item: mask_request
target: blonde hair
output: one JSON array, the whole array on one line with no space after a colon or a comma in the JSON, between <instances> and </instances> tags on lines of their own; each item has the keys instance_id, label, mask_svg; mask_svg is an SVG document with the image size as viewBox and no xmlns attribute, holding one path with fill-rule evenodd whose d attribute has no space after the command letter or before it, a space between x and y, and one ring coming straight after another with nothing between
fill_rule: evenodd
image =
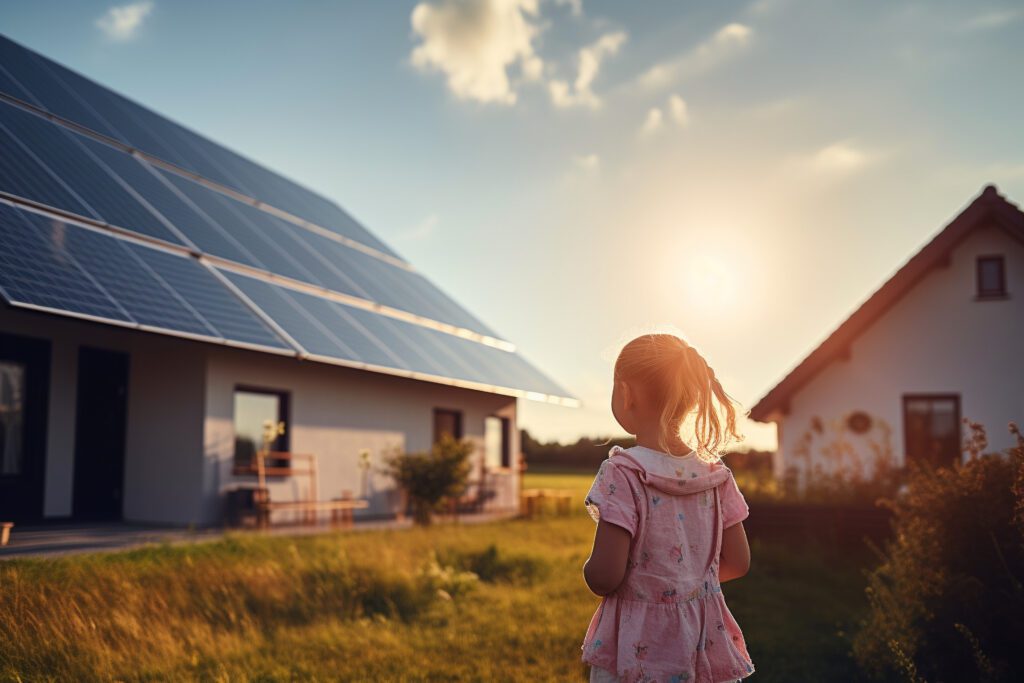
<instances>
[{"instance_id":1,"label":"blonde hair","mask_svg":"<svg viewBox=\"0 0 1024 683\"><path fill-rule=\"evenodd\" d=\"M717 461L723 447L732 441L742 439L736 430L736 409L733 401L724 390L714 371L696 349L677 336L670 334L645 334L630 341L620 352L615 364L614 375L616 380L638 384L661 406L659 442L660 449L668 453L671 434L681 439L684 422L693 415L693 449L702 460Z\"/></svg>"}]
</instances>

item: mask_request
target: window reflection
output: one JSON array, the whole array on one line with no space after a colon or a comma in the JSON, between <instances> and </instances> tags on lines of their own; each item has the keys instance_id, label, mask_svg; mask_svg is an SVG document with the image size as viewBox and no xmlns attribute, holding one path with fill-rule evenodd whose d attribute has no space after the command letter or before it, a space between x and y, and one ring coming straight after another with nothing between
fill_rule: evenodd
<instances>
[{"instance_id":1,"label":"window reflection","mask_svg":"<svg viewBox=\"0 0 1024 683\"><path fill-rule=\"evenodd\" d=\"M264 426L267 422L276 423L280 421L286 422L286 396L282 393L247 390L236 390L234 398L235 450L235 464L239 466L251 466L256 464L255 455L262 446ZM287 444L288 427L286 423L285 435L280 435L270 446L271 451L288 451ZM271 467L275 463L266 463Z\"/></svg>"}]
</instances>

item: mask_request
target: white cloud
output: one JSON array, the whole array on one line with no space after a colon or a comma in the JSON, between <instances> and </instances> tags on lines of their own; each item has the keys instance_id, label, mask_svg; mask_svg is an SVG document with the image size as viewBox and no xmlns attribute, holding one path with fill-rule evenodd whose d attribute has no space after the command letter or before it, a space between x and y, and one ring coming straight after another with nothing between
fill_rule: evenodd
<instances>
[{"instance_id":1,"label":"white cloud","mask_svg":"<svg viewBox=\"0 0 1024 683\"><path fill-rule=\"evenodd\" d=\"M627 34L620 31L603 35L594 43L581 49L578 54L578 70L575 82L571 85L563 80L553 79L549 84L549 91L553 104L557 107L586 106L592 108L601 107L601 100L593 91L592 86L598 75L604 59L617 53L627 39Z\"/></svg>"},{"instance_id":2,"label":"white cloud","mask_svg":"<svg viewBox=\"0 0 1024 683\"><path fill-rule=\"evenodd\" d=\"M150 14L154 7L152 0L145 0L131 4L110 7L104 15L95 20L95 24L109 39L117 41L127 41L132 39L136 36L146 17Z\"/></svg>"},{"instance_id":3,"label":"white cloud","mask_svg":"<svg viewBox=\"0 0 1024 683\"><path fill-rule=\"evenodd\" d=\"M658 131L663 127L664 115L660 108L655 107L649 110L641 127L640 131L642 135L650 135Z\"/></svg>"},{"instance_id":4,"label":"white cloud","mask_svg":"<svg viewBox=\"0 0 1024 683\"><path fill-rule=\"evenodd\" d=\"M816 167L822 170L839 171L846 171L855 170L864 166L867 162L867 157L864 152L846 143L835 143L819 150L813 157L813 162Z\"/></svg>"},{"instance_id":5,"label":"white cloud","mask_svg":"<svg viewBox=\"0 0 1024 683\"><path fill-rule=\"evenodd\" d=\"M1024 17L1024 10L1020 9L1004 9L1002 10L995 10L977 15L972 18L965 23L965 28L969 30L978 30L997 29L1014 22Z\"/></svg>"},{"instance_id":6,"label":"white cloud","mask_svg":"<svg viewBox=\"0 0 1024 683\"><path fill-rule=\"evenodd\" d=\"M688 106L681 96L674 94L668 98L666 108L656 107L649 109L640 128L641 136L648 137L662 130L670 122L681 128L689 125L689 115Z\"/></svg>"},{"instance_id":7,"label":"white cloud","mask_svg":"<svg viewBox=\"0 0 1024 683\"><path fill-rule=\"evenodd\" d=\"M515 104L517 97L508 70L518 64L523 79L539 79L543 72L543 61L536 55L533 43L542 28L535 22L538 17L538 0L441 0L436 4L422 2L415 6L411 15L412 29L423 41L411 52L411 64L422 70L436 70L445 74L448 87L457 98L489 103Z\"/></svg>"},{"instance_id":8,"label":"white cloud","mask_svg":"<svg viewBox=\"0 0 1024 683\"><path fill-rule=\"evenodd\" d=\"M808 162L812 169L821 172L835 174L847 174L861 170L870 164L878 160L879 155L860 148L847 141L841 141L823 147L809 157Z\"/></svg>"},{"instance_id":9,"label":"white cloud","mask_svg":"<svg viewBox=\"0 0 1024 683\"><path fill-rule=\"evenodd\" d=\"M674 59L657 64L649 69L639 77L638 81L641 86L648 89L658 89L666 87L682 79L694 76L707 71L736 55L750 43L753 33L751 27L738 23L730 23L720 29L711 37L689 51Z\"/></svg>"},{"instance_id":10,"label":"white cloud","mask_svg":"<svg viewBox=\"0 0 1024 683\"><path fill-rule=\"evenodd\" d=\"M434 234L439 223L439 217L435 214L430 214L417 224L397 235L392 239L396 242L401 243L422 241L430 237Z\"/></svg>"},{"instance_id":11,"label":"white cloud","mask_svg":"<svg viewBox=\"0 0 1024 683\"><path fill-rule=\"evenodd\" d=\"M573 158L575 166L585 172L590 173L596 173L600 168L601 161L599 156L595 153L591 153L586 155L578 155Z\"/></svg>"},{"instance_id":12,"label":"white cloud","mask_svg":"<svg viewBox=\"0 0 1024 683\"><path fill-rule=\"evenodd\" d=\"M689 116L688 107L685 101L678 95L669 96L669 111L672 119L679 127L685 127L689 122Z\"/></svg>"},{"instance_id":13,"label":"white cloud","mask_svg":"<svg viewBox=\"0 0 1024 683\"><path fill-rule=\"evenodd\" d=\"M583 4L583 0L555 0L555 4L561 6L568 6L570 9L573 16L582 16Z\"/></svg>"}]
</instances>

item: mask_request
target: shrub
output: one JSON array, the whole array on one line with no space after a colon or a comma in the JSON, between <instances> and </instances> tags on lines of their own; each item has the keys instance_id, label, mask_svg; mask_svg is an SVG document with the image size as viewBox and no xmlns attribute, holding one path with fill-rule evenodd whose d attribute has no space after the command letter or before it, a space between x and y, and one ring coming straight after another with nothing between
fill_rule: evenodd
<instances>
[{"instance_id":1,"label":"shrub","mask_svg":"<svg viewBox=\"0 0 1024 683\"><path fill-rule=\"evenodd\" d=\"M1010 680L1024 664L1024 652L1017 641L1024 630L1024 539L1021 512L1024 508L1024 439L1012 424L1017 446L1002 454L979 455L985 438L979 425L971 425L975 435L967 449L971 456L966 463L936 470L923 465L911 468L906 492L886 504L893 510L894 539L885 547L882 564L869 575L868 597L871 612L854 640L854 655L864 670L876 676L898 676L913 681Z\"/></svg>"},{"instance_id":2,"label":"shrub","mask_svg":"<svg viewBox=\"0 0 1024 683\"><path fill-rule=\"evenodd\" d=\"M445 502L464 493L471 466L469 459L475 449L471 442L457 440L446 434L426 453L399 453L388 461L386 471L406 493L413 508L415 522L422 525L430 524L434 512L439 511Z\"/></svg>"},{"instance_id":3,"label":"shrub","mask_svg":"<svg viewBox=\"0 0 1024 683\"><path fill-rule=\"evenodd\" d=\"M542 558L521 554L501 553L494 543L481 551L468 551L450 550L441 554L441 560L450 566L475 574L480 580L490 583L507 583L521 585L530 585L547 574L548 565Z\"/></svg>"}]
</instances>

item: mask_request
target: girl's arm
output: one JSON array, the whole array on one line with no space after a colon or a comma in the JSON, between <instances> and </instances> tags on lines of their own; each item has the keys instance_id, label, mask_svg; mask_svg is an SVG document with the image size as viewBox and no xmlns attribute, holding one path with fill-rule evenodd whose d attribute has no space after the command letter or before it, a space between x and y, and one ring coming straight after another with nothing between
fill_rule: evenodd
<instances>
[{"instance_id":1,"label":"girl's arm","mask_svg":"<svg viewBox=\"0 0 1024 683\"><path fill-rule=\"evenodd\" d=\"M748 572L750 565L750 551L748 542L742 522L724 529L720 558L719 581L724 582L744 576Z\"/></svg>"},{"instance_id":2,"label":"girl's arm","mask_svg":"<svg viewBox=\"0 0 1024 683\"><path fill-rule=\"evenodd\" d=\"M622 581L626 572L631 538L630 533L624 528L603 520L598 523L591 555L585 564L583 571L585 580L591 591L597 595L604 596L614 592Z\"/></svg>"}]
</instances>

